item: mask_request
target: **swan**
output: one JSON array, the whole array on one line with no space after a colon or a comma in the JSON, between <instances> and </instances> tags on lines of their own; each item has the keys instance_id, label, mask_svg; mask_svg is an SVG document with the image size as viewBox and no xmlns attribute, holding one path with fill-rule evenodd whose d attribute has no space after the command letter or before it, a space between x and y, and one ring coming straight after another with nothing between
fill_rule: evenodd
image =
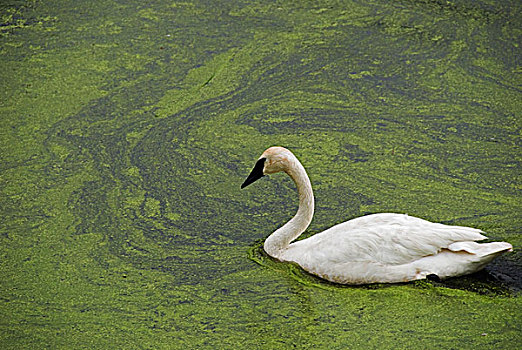
<instances>
[{"instance_id":1,"label":"swan","mask_svg":"<svg viewBox=\"0 0 522 350\"><path fill-rule=\"evenodd\" d=\"M281 261L294 262L307 271L331 282L345 284L394 283L424 279L429 277L435 280L472 273L481 269L495 257L507 251L512 251L512 245L506 242L475 243L486 238L479 229L435 223L403 214L389 213L370 214L341 223L306 239L293 242L310 224L314 211L314 198L310 181L303 166L292 152L282 147L271 147L264 151L251 172L241 186L242 189L264 176L282 171L288 174L296 184L299 196L299 207L295 216L289 221L270 235L264 242L264 250L271 256Z\"/></svg>"}]
</instances>

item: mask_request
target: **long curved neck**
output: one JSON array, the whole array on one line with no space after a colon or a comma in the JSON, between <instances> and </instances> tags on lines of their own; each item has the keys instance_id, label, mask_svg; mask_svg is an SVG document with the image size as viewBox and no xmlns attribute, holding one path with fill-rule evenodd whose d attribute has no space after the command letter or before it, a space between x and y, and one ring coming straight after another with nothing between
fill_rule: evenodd
<instances>
[{"instance_id":1,"label":"long curved neck","mask_svg":"<svg viewBox=\"0 0 522 350\"><path fill-rule=\"evenodd\" d=\"M311 184L304 167L295 156L288 159L288 165L285 171L292 179L296 184L299 195L299 208L295 216L283 226L271 234L266 240L264 244L264 249L271 257L279 258L284 251L288 248L289 244L305 231L312 219L314 211L314 198Z\"/></svg>"}]
</instances>

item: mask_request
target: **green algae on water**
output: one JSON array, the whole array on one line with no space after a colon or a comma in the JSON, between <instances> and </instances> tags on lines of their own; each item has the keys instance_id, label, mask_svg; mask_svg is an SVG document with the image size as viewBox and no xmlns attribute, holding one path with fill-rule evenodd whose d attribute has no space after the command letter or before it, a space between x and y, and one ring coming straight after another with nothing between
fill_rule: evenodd
<instances>
[{"instance_id":1,"label":"green algae on water","mask_svg":"<svg viewBox=\"0 0 522 350\"><path fill-rule=\"evenodd\" d=\"M1 348L246 348L251 349L442 348L512 348L520 343L520 266L519 143L520 79L518 2L373 1L252 3L239 1L166 1L74 2L41 0L0 5L1 115L1 178L0 312L4 320L0 332ZM260 153L272 144L288 147L300 158L309 173L316 194L317 212L305 237L359 215L387 211L407 213L434 221L482 228L491 239L510 241L516 251L494 261L483 274L440 283L425 281L398 285L340 286L321 281L292 265L273 261L261 251L262 240L294 214L297 205L294 184L285 177L264 178L254 191L239 191L239 185Z\"/></svg>"}]
</instances>

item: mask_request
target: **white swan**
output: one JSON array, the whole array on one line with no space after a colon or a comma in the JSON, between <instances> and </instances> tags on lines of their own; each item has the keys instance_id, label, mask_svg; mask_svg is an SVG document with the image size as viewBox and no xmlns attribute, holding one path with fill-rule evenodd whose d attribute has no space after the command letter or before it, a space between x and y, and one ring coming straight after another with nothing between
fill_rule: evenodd
<instances>
[{"instance_id":1,"label":"white swan","mask_svg":"<svg viewBox=\"0 0 522 350\"><path fill-rule=\"evenodd\" d=\"M480 244L473 241L486 239L481 230L467 227L444 225L401 214L382 213L363 216L334 226L309 238L292 243L310 224L314 210L314 199L310 181L304 168L297 158L288 150L282 147L270 147L262 154L249 176L241 186L243 188L265 175L284 171L292 178L297 187L299 195L299 208L296 215L288 222L269 236L264 243L264 249L269 255L282 261L296 262L305 270L329 281L345 284L392 283L423 279L430 275L437 275L440 279L472 273L481 269L494 258L504 252L513 250L511 244L504 242L497 242Z\"/></svg>"}]
</instances>

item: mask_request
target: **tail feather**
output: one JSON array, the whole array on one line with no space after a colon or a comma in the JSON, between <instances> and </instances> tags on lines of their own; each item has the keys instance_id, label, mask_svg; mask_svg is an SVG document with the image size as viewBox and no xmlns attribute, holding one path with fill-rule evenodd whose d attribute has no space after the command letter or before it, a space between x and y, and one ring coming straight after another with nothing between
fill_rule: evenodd
<instances>
[{"instance_id":1,"label":"tail feather","mask_svg":"<svg viewBox=\"0 0 522 350\"><path fill-rule=\"evenodd\" d=\"M455 252L461 251L465 251L471 254L476 255L480 257L484 257L492 255L498 255L508 251L512 251L512 245L506 242L477 243L475 242L456 242L449 245L448 249Z\"/></svg>"}]
</instances>

